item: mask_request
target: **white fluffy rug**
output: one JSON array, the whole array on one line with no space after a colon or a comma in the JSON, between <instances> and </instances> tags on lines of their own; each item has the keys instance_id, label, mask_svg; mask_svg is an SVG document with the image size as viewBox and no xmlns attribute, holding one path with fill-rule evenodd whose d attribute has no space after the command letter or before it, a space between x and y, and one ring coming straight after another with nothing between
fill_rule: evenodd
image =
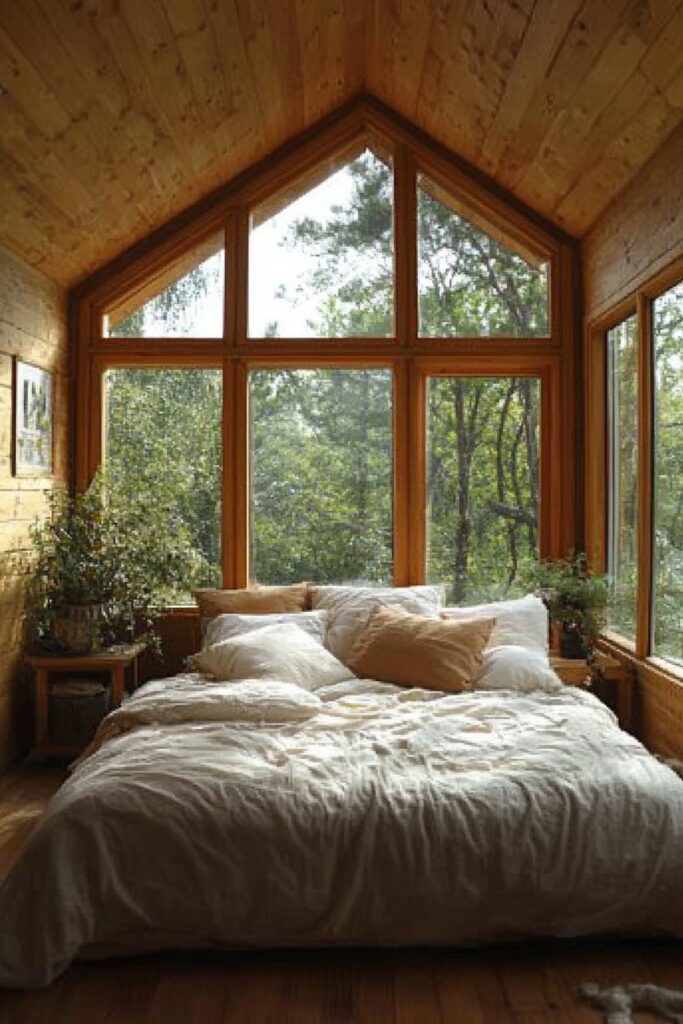
<instances>
[{"instance_id":1,"label":"white fluffy rug","mask_svg":"<svg viewBox=\"0 0 683 1024\"><path fill-rule=\"evenodd\" d=\"M580 993L594 1005L604 1011L604 1024L634 1024L633 1011L648 1011L662 1020L676 1024L683 1024L683 992L666 989L652 984L636 985L632 984L603 989L594 984L585 984L579 989Z\"/></svg>"}]
</instances>

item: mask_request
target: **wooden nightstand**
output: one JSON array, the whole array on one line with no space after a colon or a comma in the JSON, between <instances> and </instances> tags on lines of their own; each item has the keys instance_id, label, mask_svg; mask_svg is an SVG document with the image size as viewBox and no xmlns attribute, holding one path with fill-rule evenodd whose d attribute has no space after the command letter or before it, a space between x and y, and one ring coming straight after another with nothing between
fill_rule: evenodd
<instances>
[{"instance_id":1,"label":"wooden nightstand","mask_svg":"<svg viewBox=\"0 0 683 1024\"><path fill-rule=\"evenodd\" d=\"M110 689L109 709L121 705L125 690L126 673L130 671L132 687L137 687L137 659L144 648L143 644L125 646L89 655L49 655L27 656L26 661L33 668L35 677L35 706L34 710L35 738L33 753L38 756L73 757L80 753L79 748L65 747L51 742L49 731L49 702L51 685L59 676L72 678L82 676L102 678Z\"/></svg>"},{"instance_id":2,"label":"wooden nightstand","mask_svg":"<svg viewBox=\"0 0 683 1024\"><path fill-rule=\"evenodd\" d=\"M567 659L554 655L550 657L551 666L564 683L589 688L602 700L616 712L621 728L631 732L633 723L633 695L632 674L626 665L610 655L599 652L592 664L580 659Z\"/></svg>"}]
</instances>

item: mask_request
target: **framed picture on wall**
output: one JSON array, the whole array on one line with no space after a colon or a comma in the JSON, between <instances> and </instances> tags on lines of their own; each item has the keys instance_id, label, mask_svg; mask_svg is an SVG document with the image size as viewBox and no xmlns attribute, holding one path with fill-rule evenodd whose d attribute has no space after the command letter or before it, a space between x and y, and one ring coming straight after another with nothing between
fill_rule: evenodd
<instances>
[{"instance_id":1,"label":"framed picture on wall","mask_svg":"<svg viewBox=\"0 0 683 1024\"><path fill-rule=\"evenodd\" d=\"M14 404L12 457L14 474L18 476L29 475L50 475L53 470L53 411L54 399L53 374L49 371L22 361L15 357L13 390Z\"/></svg>"}]
</instances>

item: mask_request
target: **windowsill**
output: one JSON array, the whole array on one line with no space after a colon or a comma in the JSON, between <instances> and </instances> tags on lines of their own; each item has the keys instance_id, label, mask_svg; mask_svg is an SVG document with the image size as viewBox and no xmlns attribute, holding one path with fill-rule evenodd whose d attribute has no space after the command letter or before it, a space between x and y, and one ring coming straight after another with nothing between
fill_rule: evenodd
<instances>
[{"instance_id":1,"label":"windowsill","mask_svg":"<svg viewBox=\"0 0 683 1024\"><path fill-rule=\"evenodd\" d=\"M621 656L626 658L636 666L642 667L645 671L653 673L660 677L664 677L676 684L683 685L683 667L667 660L653 655L643 658L636 657L635 644L631 641L615 633L605 632L599 637L598 646L602 649L606 649L617 657Z\"/></svg>"}]
</instances>

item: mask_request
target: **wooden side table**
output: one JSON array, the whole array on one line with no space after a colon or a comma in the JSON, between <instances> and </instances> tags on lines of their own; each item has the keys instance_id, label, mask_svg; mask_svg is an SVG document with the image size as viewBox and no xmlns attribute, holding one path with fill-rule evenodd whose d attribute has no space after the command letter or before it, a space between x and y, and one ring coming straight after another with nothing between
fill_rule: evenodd
<instances>
[{"instance_id":1,"label":"wooden side table","mask_svg":"<svg viewBox=\"0 0 683 1024\"><path fill-rule=\"evenodd\" d=\"M46 655L28 656L26 660L34 671L35 685L35 741L33 753L39 756L72 757L81 751L51 743L49 733L49 706L50 686L55 677L61 675L97 674L108 676L110 691L110 708L117 707L122 703L125 691L126 673L130 672L133 689L137 686L137 659L144 648L143 643L118 647L89 655Z\"/></svg>"},{"instance_id":2,"label":"wooden side table","mask_svg":"<svg viewBox=\"0 0 683 1024\"><path fill-rule=\"evenodd\" d=\"M633 721L633 689L631 672L625 664L608 654L598 652L594 661L590 664L584 659L567 659L554 655L550 657L551 666L563 682L569 685L583 686L592 689L598 697L608 703L606 690L612 690L614 694L614 706L621 728L627 731L632 731Z\"/></svg>"}]
</instances>

